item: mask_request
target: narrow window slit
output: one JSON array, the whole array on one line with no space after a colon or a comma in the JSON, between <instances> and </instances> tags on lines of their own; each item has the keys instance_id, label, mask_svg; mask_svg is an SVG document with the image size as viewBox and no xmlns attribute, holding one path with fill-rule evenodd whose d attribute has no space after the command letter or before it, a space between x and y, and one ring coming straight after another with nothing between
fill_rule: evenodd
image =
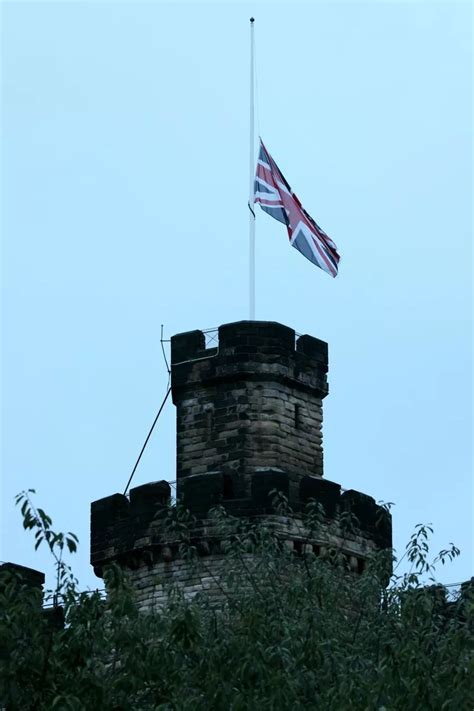
<instances>
[{"instance_id":1,"label":"narrow window slit","mask_svg":"<svg viewBox=\"0 0 474 711\"><path fill-rule=\"evenodd\" d=\"M214 412L212 406L207 405L205 408L205 422L206 434L208 441L212 437L214 425Z\"/></svg>"},{"instance_id":2,"label":"narrow window slit","mask_svg":"<svg viewBox=\"0 0 474 711\"><path fill-rule=\"evenodd\" d=\"M301 406L299 405L295 405L294 412L294 423L295 429L299 429L301 425Z\"/></svg>"},{"instance_id":3,"label":"narrow window slit","mask_svg":"<svg viewBox=\"0 0 474 711\"><path fill-rule=\"evenodd\" d=\"M224 474L223 479L223 499L226 500L234 498L233 485L233 481L231 475L227 474Z\"/></svg>"}]
</instances>

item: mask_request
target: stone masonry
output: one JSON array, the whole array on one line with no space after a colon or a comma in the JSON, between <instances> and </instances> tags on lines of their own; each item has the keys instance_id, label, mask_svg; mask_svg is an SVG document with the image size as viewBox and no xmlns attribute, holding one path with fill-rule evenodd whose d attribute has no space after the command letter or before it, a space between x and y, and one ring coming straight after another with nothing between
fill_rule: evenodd
<instances>
[{"instance_id":1,"label":"stone masonry","mask_svg":"<svg viewBox=\"0 0 474 711\"><path fill-rule=\"evenodd\" d=\"M322 421L322 402L327 393L328 352L326 343L307 335L297 337L292 329L277 323L244 321L220 326L217 347L206 349L204 332L194 330L171 338L172 394L177 414L177 497L193 515L196 523L192 539L202 563L200 568L182 559L178 543L163 524L170 498L170 486L165 480L133 488L129 497L116 494L94 502L91 511L91 562L100 577L106 565L114 560L128 570L142 610L163 603L167 582L176 582L189 597L201 591L216 595L216 580L225 555L220 537L209 513L214 506L223 506L236 520L259 521L271 526L284 543L299 553L311 551L319 556L329 547L339 546L353 571L361 573L367 557L373 551L391 547L391 517L371 497L353 490L343 491L340 484L323 479ZM309 540L301 524L301 512L310 500L319 503L325 516L319 531ZM292 519L285 518L273 509L270 493L275 490L284 494L293 512ZM349 535L340 528L342 513L353 513L359 522L358 528Z\"/></svg>"},{"instance_id":2,"label":"stone masonry","mask_svg":"<svg viewBox=\"0 0 474 711\"><path fill-rule=\"evenodd\" d=\"M322 432L322 400L328 392L327 379L328 360L326 343L310 336L301 336L295 342L295 331L277 323L243 321L219 327L219 346L205 350L203 332L195 331L175 336L171 339L173 401L177 409L177 480L217 470L228 474L241 496L249 493L251 473L263 467L282 468L296 483L303 475L323 476Z\"/></svg>"}]
</instances>

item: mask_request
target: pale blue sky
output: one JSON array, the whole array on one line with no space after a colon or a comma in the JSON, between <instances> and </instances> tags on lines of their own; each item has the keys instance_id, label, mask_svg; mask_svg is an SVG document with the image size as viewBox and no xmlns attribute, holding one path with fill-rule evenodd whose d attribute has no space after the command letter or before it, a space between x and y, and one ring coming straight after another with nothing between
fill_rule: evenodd
<instances>
[{"instance_id":1,"label":"pale blue sky","mask_svg":"<svg viewBox=\"0 0 474 711\"><path fill-rule=\"evenodd\" d=\"M76 531L82 544L74 565L83 587L101 585L89 568L89 502L122 490L166 388L167 376L160 351L160 323L168 334L247 318L248 62L248 18L256 15L259 129L272 155L309 212L334 239L343 258L335 281L289 247L284 227L260 211L257 216L257 318L275 320L330 342L330 394L325 402L325 477L394 504L395 545L401 551L417 522L433 522L436 549L452 541L462 548L462 557L440 577L446 583L472 575L471 324L471 6L467 3L173 3L109 2L2 3L2 395L3 417L1 559L48 570L46 556L33 554L33 540L23 532L12 498L21 488L36 487L40 504L51 514L58 528ZM174 407L167 405L133 484L175 476Z\"/></svg>"}]
</instances>

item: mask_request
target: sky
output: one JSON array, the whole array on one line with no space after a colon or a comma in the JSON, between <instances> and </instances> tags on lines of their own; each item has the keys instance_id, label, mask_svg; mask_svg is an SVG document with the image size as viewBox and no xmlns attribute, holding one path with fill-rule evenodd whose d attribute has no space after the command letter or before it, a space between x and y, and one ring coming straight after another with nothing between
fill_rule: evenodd
<instances>
[{"instance_id":1,"label":"sky","mask_svg":"<svg viewBox=\"0 0 474 711\"><path fill-rule=\"evenodd\" d=\"M161 323L166 335L248 318L249 17L254 14L257 69L257 131L307 210L336 242L341 256L339 275L334 280L289 246L285 228L260 210L256 216L256 318L277 321L329 342L329 394L324 403L325 477L393 504L394 543L400 558L416 523L433 524L432 555L452 542L462 550L459 559L437 571L441 583L459 582L473 575L472 386L472 11L470 3L387 2L303 3L19 2L2 3L1 190L2 276L2 441L0 558L45 571L52 585L52 564L46 552L34 552L32 535L23 530L13 496L28 487L36 490L35 502L49 513L57 529L78 534L81 548L72 561L81 589L103 587L89 565L89 503L123 490L167 387L167 375L160 344ZM131 485L175 477L175 410L168 401Z\"/></svg>"}]
</instances>

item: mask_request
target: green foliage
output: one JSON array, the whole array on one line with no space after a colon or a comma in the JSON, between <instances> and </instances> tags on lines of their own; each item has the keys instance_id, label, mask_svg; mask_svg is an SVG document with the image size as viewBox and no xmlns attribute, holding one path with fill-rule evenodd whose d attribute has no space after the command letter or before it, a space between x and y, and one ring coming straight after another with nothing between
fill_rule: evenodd
<instances>
[{"instance_id":1,"label":"green foliage","mask_svg":"<svg viewBox=\"0 0 474 711\"><path fill-rule=\"evenodd\" d=\"M78 539L74 533L55 533L52 529L52 519L40 508L35 508L30 495L36 493L34 489L30 489L19 494L15 497L15 504L19 505L23 519L23 527L28 530L35 530L35 551L45 542L54 560L56 576L56 587L54 591L48 591L46 600L52 597L55 603L70 596L74 597L76 591L77 581L72 572L71 568L65 563L63 558L65 545L70 553L75 553L77 549Z\"/></svg>"},{"instance_id":2,"label":"green foliage","mask_svg":"<svg viewBox=\"0 0 474 711\"><path fill-rule=\"evenodd\" d=\"M138 613L132 588L120 567L112 566L106 570L107 600L96 594L79 593L72 572L62 559L65 547L74 552L77 538L53 532L51 518L33 506L29 491L18 497L25 527L34 531L37 545L45 542L53 556L57 584L53 599L65 609L65 627L55 627L42 611L38 594L13 576L0 582L0 709L72 709L183 711L298 709L416 711L421 709L470 710L474 705L472 690L473 660L472 595L449 604L440 586L420 587L422 575L434 580L435 564L449 560L460 552L453 546L429 562L429 526L418 526L404 553L413 568L405 575L395 577L386 589L387 561L384 555L374 556L363 575L349 574L337 549L322 559L309 553L298 556L284 547L268 526L250 525L230 519L220 507L212 513L226 544L225 564L217 581L222 596L218 605L203 594L187 602L177 588L170 587L168 601L163 608L147 614ZM165 524L180 543L191 565L203 565L190 542L191 518L179 505L169 511ZM314 505L308 507L305 526L316 528L321 522L321 511ZM289 513L284 499L279 501L281 517Z\"/></svg>"}]
</instances>

